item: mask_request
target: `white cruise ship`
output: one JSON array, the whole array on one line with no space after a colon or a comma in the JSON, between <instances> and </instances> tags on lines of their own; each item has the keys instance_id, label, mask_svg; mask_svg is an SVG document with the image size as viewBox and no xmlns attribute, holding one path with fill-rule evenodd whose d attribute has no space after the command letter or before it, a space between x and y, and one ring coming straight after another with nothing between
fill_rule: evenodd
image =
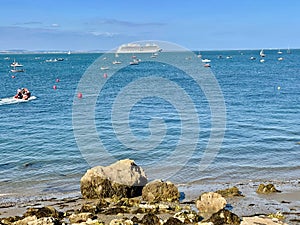
<instances>
[{"instance_id":1,"label":"white cruise ship","mask_svg":"<svg viewBox=\"0 0 300 225\"><path fill-rule=\"evenodd\" d=\"M117 49L117 53L150 53L161 52L162 50L158 45L154 44L148 44L142 45L133 43L129 43L131 44L122 45Z\"/></svg>"}]
</instances>

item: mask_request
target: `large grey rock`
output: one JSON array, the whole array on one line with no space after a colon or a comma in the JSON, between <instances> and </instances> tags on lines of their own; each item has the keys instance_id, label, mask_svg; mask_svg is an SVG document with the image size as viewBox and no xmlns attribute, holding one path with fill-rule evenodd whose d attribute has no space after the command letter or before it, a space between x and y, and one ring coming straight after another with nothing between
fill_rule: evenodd
<instances>
[{"instance_id":1,"label":"large grey rock","mask_svg":"<svg viewBox=\"0 0 300 225\"><path fill-rule=\"evenodd\" d=\"M143 186L145 186L147 182L147 178L144 171L141 167L137 166L134 161L129 159L124 159L126 160L121 160L111 165L106 167L100 166L95 167L87 171L85 175L81 179L81 193L84 198L104 198L116 196L121 198L122 197L128 197L126 198L135 197L141 195Z\"/></svg>"},{"instance_id":2,"label":"large grey rock","mask_svg":"<svg viewBox=\"0 0 300 225\"><path fill-rule=\"evenodd\" d=\"M148 203L161 202L159 201L168 202L175 202L179 200L180 193L179 193L178 189L173 183L169 182L164 182L160 180L155 180L149 183L143 188L142 195L143 200L150 202Z\"/></svg>"}]
</instances>

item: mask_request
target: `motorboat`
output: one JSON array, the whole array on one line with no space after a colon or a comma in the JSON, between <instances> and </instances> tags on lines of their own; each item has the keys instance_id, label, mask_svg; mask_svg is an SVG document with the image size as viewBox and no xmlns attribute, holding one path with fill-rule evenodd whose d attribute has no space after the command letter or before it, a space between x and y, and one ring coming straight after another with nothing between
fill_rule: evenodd
<instances>
[{"instance_id":1,"label":"motorboat","mask_svg":"<svg viewBox=\"0 0 300 225\"><path fill-rule=\"evenodd\" d=\"M119 61L116 60L111 63L113 64L115 65L116 64L121 64L123 62Z\"/></svg>"},{"instance_id":2,"label":"motorboat","mask_svg":"<svg viewBox=\"0 0 300 225\"><path fill-rule=\"evenodd\" d=\"M202 62L205 63L210 63L212 61L209 59L202 59Z\"/></svg>"},{"instance_id":3,"label":"motorboat","mask_svg":"<svg viewBox=\"0 0 300 225\"><path fill-rule=\"evenodd\" d=\"M139 64L139 60L135 59L132 60L134 61L130 61L130 65L138 65Z\"/></svg>"},{"instance_id":4,"label":"motorboat","mask_svg":"<svg viewBox=\"0 0 300 225\"><path fill-rule=\"evenodd\" d=\"M104 70L108 70L110 68L106 66L103 66L99 69Z\"/></svg>"},{"instance_id":5,"label":"motorboat","mask_svg":"<svg viewBox=\"0 0 300 225\"><path fill-rule=\"evenodd\" d=\"M14 60L15 61L11 63L11 67L23 67L23 65L19 63Z\"/></svg>"}]
</instances>

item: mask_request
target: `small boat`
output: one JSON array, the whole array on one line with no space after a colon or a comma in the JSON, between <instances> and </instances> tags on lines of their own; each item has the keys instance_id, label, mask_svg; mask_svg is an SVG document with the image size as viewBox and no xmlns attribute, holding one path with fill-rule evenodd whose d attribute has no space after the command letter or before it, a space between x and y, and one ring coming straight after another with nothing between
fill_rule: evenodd
<instances>
[{"instance_id":1,"label":"small boat","mask_svg":"<svg viewBox=\"0 0 300 225\"><path fill-rule=\"evenodd\" d=\"M279 57L278 60L278 61L282 61L284 58L283 57Z\"/></svg>"},{"instance_id":2,"label":"small boat","mask_svg":"<svg viewBox=\"0 0 300 225\"><path fill-rule=\"evenodd\" d=\"M121 64L123 62L119 61L116 60L111 63L113 64L115 65L116 64Z\"/></svg>"},{"instance_id":3,"label":"small boat","mask_svg":"<svg viewBox=\"0 0 300 225\"><path fill-rule=\"evenodd\" d=\"M14 60L14 62L12 62L10 66L13 67L22 67L23 65L19 63Z\"/></svg>"},{"instance_id":4,"label":"small boat","mask_svg":"<svg viewBox=\"0 0 300 225\"><path fill-rule=\"evenodd\" d=\"M280 54L284 53L279 49L277 53Z\"/></svg>"},{"instance_id":5,"label":"small boat","mask_svg":"<svg viewBox=\"0 0 300 225\"><path fill-rule=\"evenodd\" d=\"M265 56L263 49L260 51L260 56L262 57L266 57Z\"/></svg>"},{"instance_id":6,"label":"small boat","mask_svg":"<svg viewBox=\"0 0 300 225\"><path fill-rule=\"evenodd\" d=\"M202 58L202 56L200 52L199 51L197 56L198 58Z\"/></svg>"},{"instance_id":7,"label":"small boat","mask_svg":"<svg viewBox=\"0 0 300 225\"><path fill-rule=\"evenodd\" d=\"M289 47L287 50L287 54L291 54L291 51Z\"/></svg>"},{"instance_id":8,"label":"small boat","mask_svg":"<svg viewBox=\"0 0 300 225\"><path fill-rule=\"evenodd\" d=\"M101 70L108 70L109 68L110 67L103 66L102 65Z\"/></svg>"},{"instance_id":9,"label":"small boat","mask_svg":"<svg viewBox=\"0 0 300 225\"><path fill-rule=\"evenodd\" d=\"M227 56L226 59L232 59L232 56Z\"/></svg>"},{"instance_id":10,"label":"small boat","mask_svg":"<svg viewBox=\"0 0 300 225\"><path fill-rule=\"evenodd\" d=\"M25 72L25 70L23 69L16 69L14 66L14 69L9 70L13 73L21 72Z\"/></svg>"},{"instance_id":11,"label":"small boat","mask_svg":"<svg viewBox=\"0 0 300 225\"><path fill-rule=\"evenodd\" d=\"M64 61L64 58L57 58L57 61Z\"/></svg>"},{"instance_id":12,"label":"small boat","mask_svg":"<svg viewBox=\"0 0 300 225\"><path fill-rule=\"evenodd\" d=\"M134 61L130 61L130 65L138 65L139 64L139 60L135 59L132 60Z\"/></svg>"},{"instance_id":13,"label":"small boat","mask_svg":"<svg viewBox=\"0 0 300 225\"><path fill-rule=\"evenodd\" d=\"M25 72L25 70L17 67L23 67L23 65L19 63L14 60L13 64L12 62L10 66L14 68L10 70L10 71L14 73L21 72Z\"/></svg>"},{"instance_id":14,"label":"small boat","mask_svg":"<svg viewBox=\"0 0 300 225\"><path fill-rule=\"evenodd\" d=\"M210 63L212 61L208 59L202 59L202 62L205 63Z\"/></svg>"},{"instance_id":15,"label":"small boat","mask_svg":"<svg viewBox=\"0 0 300 225\"><path fill-rule=\"evenodd\" d=\"M44 61L46 62L55 62L59 61L55 58L56 59L48 59Z\"/></svg>"},{"instance_id":16,"label":"small boat","mask_svg":"<svg viewBox=\"0 0 300 225\"><path fill-rule=\"evenodd\" d=\"M9 57L5 57L4 60L9 60L10 58Z\"/></svg>"},{"instance_id":17,"label":"small boat","mask_svg":"<svg viewBox=\"0 0 300 225\"><path fill-rule=\"evenodd\" d=\"M209 63L205 63L207 64L204 64L204 67L211 67Z\"/></svg>"},{"instance_id":18,"label":"small boat","mask_svg":"<svg viewBox=\"0 0 300 225\"><path fill-rule=\"evenodd\" d=\"M252 56L251 58L250 56L250 60L256 60L256 58Z\"/></svg>"},{"instance_id":19,"label":"small boat","mask_svg":"<svg viewBox=\"0 0 300 225\"><path fill-rule=\"evenodd\" d=\"M153 53L150 57L152 58L156 58L157 56L158 55Z\"/></svg>"},{"instance_id":20,"label":"small boat","mask_svg":"<svg viewBox=\"0 0 300 225\"><path fill-rule=\"evenodd\" d=\"M264 59L260 59L261 64L262 63L266 61Z\"/></svg>"},{"instance_id":21,"label":"small boat","mask_svg":"<svg viewBox=\"0 0 300 225\"><path fill-rule=\"evenodd\" d=\"M71 53L71 51L68 51L67 54L70 55Z\"/></svg>"}]
</instances>

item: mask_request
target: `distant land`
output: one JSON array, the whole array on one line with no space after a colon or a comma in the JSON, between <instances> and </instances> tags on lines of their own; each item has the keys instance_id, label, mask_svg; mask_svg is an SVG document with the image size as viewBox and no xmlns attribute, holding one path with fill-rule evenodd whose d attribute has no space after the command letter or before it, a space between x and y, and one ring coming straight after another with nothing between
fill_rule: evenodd
<instances>
[{"instance_id":1,"label":"distant land","mask_svg":"<svg viewBox=\"0 0 300 225\"><path fill-rule=\"evenodd\" d=\"M10 50L0 50L0 54L68 54L69 50L36 50L16 49L12 49ZM70 50L71 55L72 54L89 53L105 53L110 52L114 53L115 49L112 50ZM258 49L222 49L218 50L214 49L210 50L198 50L200 49L190 51L197 52L226 51L259 51L262 49L260 48L256 48ZM263 48L263 49L267 51L277 50L280 48ZM162 49L163 52L174 52L177 50L170 50ZM294 51L295 50L299 50L300 48L292 48L288 50ZM285 52L289 49L280 49L281 51L285 51Z\"/></svg>"}]
</instances>

